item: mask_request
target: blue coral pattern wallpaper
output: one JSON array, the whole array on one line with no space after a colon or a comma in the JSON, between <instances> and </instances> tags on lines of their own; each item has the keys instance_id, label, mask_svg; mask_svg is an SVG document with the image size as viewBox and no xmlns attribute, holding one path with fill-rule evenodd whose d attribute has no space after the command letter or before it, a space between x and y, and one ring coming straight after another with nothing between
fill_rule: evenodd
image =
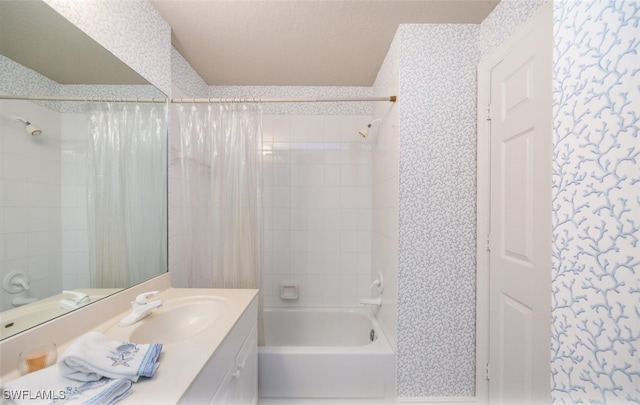
<instances>
[{"instance_id":1,"label":"blue coral pattern wallpaper","mask_svg":"<svg viewBox=\"0 0 640 405\"><path fill-rule=\"evenodd\" d=\"M476 68L478 53L476 45L478 25L402 25L400 31L399 112L399 138L400 185L399 222L397 391L399 397L458 396L474 396L475 354L475 126Z\"/></svg>"},{"instance_id":2,"label":"blue coral pattern wallpaper","mask_svg":"<svg viewBox=\"0 0 640 405\"><path fill-rule=\"evenodd\" d=\"M640 403L640 244L640 53L640 1L565 0L554 3L554 92L553 253L551 368L552 399L554 403Z\"/></svg>"}]
</instances>

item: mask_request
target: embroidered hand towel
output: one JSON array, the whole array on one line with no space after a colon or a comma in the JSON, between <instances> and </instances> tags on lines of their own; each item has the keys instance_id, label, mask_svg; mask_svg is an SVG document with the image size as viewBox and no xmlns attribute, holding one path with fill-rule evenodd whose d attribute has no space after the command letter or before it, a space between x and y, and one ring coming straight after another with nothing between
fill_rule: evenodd
<instances>
[{"instance_id":1,"label":"embroidered hand towel","mask_svg":"<svg viewBox=\"0 0 640 405\"><path fill-rule=\"evenodd\" d=\"M129 395L132 384L130 379L114 379L102 378L96 381L80 382L68 379L63 377L58 366L53 366L31 373L10 382L2 387L2 401L7 400L12 404L24 404L34 405L58 403L71 404L103 404L110 405Z\"/></svg>"},{"instance_id":2,"label":"embroidered hand towel","mask_svg":"<svg viewBox=\"0 0 640 405\"><path fill-rule=\"evenodd\" d=\"M126 378L135 383L140 376L147 377L152 377L159 364L157 360L162 349L162 344L141 344L113 341L103 334L96 332L89 332L76 340L65 352L59 361L58 365L63 375L68 378L79 381L96 381L104 377L113 378Z\"/></svg>"}]
</instances>

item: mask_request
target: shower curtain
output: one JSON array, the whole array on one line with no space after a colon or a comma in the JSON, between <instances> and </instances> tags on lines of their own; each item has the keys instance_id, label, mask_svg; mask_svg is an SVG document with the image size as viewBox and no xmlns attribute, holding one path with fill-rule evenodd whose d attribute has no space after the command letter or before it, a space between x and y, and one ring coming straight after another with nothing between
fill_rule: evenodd
<instances>
[{"instance_id":1,"label":"shower curtain","mask_svg":"<svg viewBox=\"0 0 640 405\"><path fill-rule=\"evenodd\" d=\"M205 105L178 105L181 137L182 205L183 254L190 287L261 289L262 251L262 149L261 110L255 105L234 104L220 105L209 104ZM261 323L262 306L260 294L259 313L259 340L261 340Z\"/></svg>"},{"instance_id":2,"label":"shower curtain","mask_svg":"<svg viewBox=\"0 0 640 405\"><path fill-rule=\"evenodd\" d=\"M165 104L102 103L88 105L89 139L87 154L87 178L89 245L90 269L92 288L125 288L167 271L167 168L166 155L167 133L166 124L167 108Z\"/></svg>"}]
</instances>

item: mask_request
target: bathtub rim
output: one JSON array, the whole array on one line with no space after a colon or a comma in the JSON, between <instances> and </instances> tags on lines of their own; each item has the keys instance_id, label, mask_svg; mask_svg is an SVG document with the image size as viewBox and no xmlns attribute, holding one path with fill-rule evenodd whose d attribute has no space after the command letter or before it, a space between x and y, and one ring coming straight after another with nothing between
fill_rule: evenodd
<instances>
[{"instance_id":1,"label":"bathtub rim","mask_svg":"<svg viewBox=\"0 0 640 405\"><path fill-rule=\"evenodd\" d=\"M265 307L263 311L268 312L274 311L281 312L339 312L354 313L360 316L364 316L370 321L378 336L376 340L366 345L348 346L304 346L300 345L270 346L266 345L258 347L259 353L281 353L302 354L307 353L332 354L365 353L374 355L378 354L383 355L395 354L390 342L381 324L372 312L371 308L356 306L307 306L283 307Z\"/></svg>"}]
</instances>

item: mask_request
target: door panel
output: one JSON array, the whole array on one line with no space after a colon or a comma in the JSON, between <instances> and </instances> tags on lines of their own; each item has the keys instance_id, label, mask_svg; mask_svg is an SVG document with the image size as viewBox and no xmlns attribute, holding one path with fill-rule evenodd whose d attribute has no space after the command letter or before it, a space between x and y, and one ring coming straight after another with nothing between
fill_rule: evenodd
<instances>
[{"instance_id":1,"label":"door panel","mask_svg":"<svg viewBox=\"0 0 640 405\"><path fill-rule=\"evenodd\" d=\"M504 162L501 175L502 189L502 198L504 209L501 214L502 231L504 243L502 247L503 255L524 265L531 263L531 234L532 216L530 200L532 196L531 189L531 179L533 170L532 163L532 150L533 132L529 130L524 133L515 135L509 139L503 140L501 147L501 158Z\"/></svg>"},{"instance_id":2,"label":"door panel","mask_svg":"<svg viewBox=\"0 0 640 405\"><path fill-rule=\"evenodd\" d=\"M504 388L503 395L505 404L513 404L518 403L522 396L530 397L531 392L532 370L531 345L532 309L512 298L506 295L502 295L501 302L502 306L501 310L504 321L502 326L511 325L508 329L502 331L502 335L506 337L502 357L504 359L508 359L507 363L512 362L518 363L519 367L515 368L511 367L511 372L504 375ZM501 368L508 368L510 364L503 364Z\"/></svg>"},{"instance_id":3,"label":"door panel","mask_svg":"<svg viewBox=\"0 0 640 405\"><path fill-rule=\"evenodd\" d=\"M489 394L491 403L550 403L551 269L551 162L552 135L551 116L552 112L551 95L551 19L530 31L491 71L491 114L490 132L491 142L490 238L489 299L490 369Z\"/></svg>"}]
</instances>

